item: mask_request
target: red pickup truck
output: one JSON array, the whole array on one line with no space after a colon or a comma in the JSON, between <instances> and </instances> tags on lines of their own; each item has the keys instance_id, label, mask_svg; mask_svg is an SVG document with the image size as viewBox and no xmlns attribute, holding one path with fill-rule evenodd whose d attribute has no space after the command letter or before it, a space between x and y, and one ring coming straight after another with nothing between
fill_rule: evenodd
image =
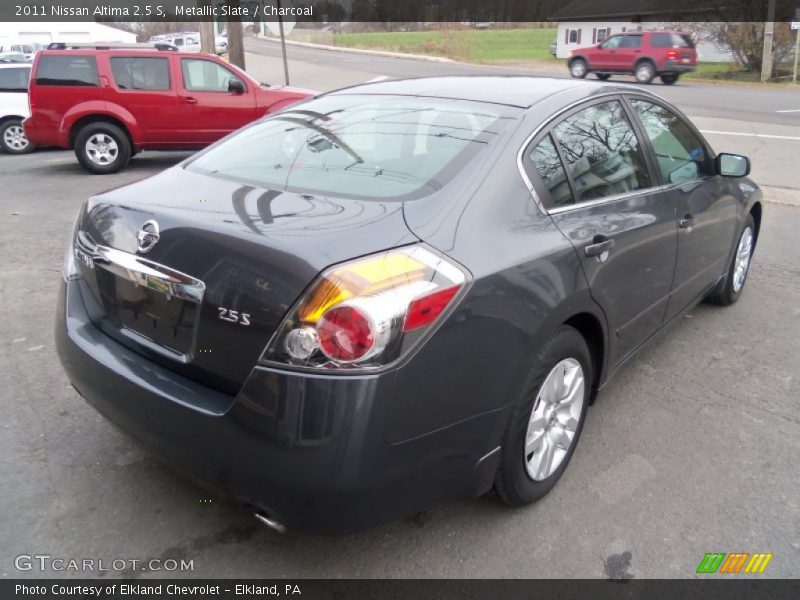
<instances>
[{"instance_id":1,"label":"red pickup truck","mask_svg":"<svg viewBox=\"0 0 800 600\"><path fill-rule=\"evenodd\" d=\"M681 74L695 70L697 65L697 54L693 40L689 34L675 31L644 31L640 32L630 32L614 35L597 45L573 50L567 65L573 78L583 78L592 71L600 80L607 80L614 74L633 74L638 83L649 84L658 74L663 84L672 85L677 81Z\"/></svg>"},{"instance_id":2,"label":"red pickup truck","mask_svg":"<svg viewBox=\"0 0 800 600\"><path fill-rule=\"evenodd\" d=\"M212 55L189 54L136 45L121 47L64 48L39 51L34 61L29 90L31 116L22 123L29 141L42 146L73 148L80 164L92 173L104 174L119 171L140 150L197 149L208 145L252 121L317 93L309 90L287 87L271 87L261 84L242 70Z\"/></svg>"}]
</instances>

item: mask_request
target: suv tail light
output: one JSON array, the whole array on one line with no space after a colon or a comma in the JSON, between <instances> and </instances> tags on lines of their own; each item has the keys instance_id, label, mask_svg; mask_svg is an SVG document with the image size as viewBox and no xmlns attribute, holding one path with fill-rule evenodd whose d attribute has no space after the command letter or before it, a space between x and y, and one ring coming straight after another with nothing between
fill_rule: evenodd
<instances>
[{"instance_id":1,"label":"suv tail light","mask_svg":"<svg viewBox=\"0 0 800 600\"><path fill-rule=\"evenodd\" d=\"M670 60L672 60L676 59L678 55L677 51L673 49L674 50L668 50L666 53L666 58Z\"/></svg>"},{"instance_id":2,"label":"suv tail light","mask_svg":"<svg viewBox=\"0 0 800 600\"><path fill-rule=\"evenodd\" d=\"M394 363L405 356L429 334L466 291L469 275L463 267L420 244L380 253L329 268L317 278L287 315L262 355L262 361L325 370L378 369Z\"/></svg>"}]
</instances>

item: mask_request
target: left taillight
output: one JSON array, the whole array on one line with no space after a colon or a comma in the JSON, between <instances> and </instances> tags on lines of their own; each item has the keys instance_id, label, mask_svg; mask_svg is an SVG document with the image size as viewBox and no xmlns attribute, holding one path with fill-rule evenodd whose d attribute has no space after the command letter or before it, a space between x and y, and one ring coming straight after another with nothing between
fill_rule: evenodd
<instances>
[{"instance_id":1,"label":"left taillight","mask_svg":"<svg viewBox=\"0 0 800 600\"><path fill-rule=\"evenodd\" d=\"M287 315L262 355L262 362L325 370L379 369L391 365L406 356L435 327L463 296L470 278L464 267L424 246L416 245L383 252L331 267L320 275Z\"/></svg>"}]
</instances>

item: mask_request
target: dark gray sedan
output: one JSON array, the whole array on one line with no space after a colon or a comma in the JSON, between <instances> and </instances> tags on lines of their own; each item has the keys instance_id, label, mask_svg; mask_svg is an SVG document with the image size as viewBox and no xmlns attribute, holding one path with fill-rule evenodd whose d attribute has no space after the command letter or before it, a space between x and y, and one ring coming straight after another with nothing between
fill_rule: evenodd
<instances>
[{"instance_id":1,"label":"dark gray sedan","mask_svg":"<svg viewBox=\"0 0 800 600\"><path fill-rule=\"evenodd\" d=\"M90 198L81 210L66 256L56 332L60 358L77 391L110 420L189 475L248 506L268 525L317 532L347 532L367 528L443 501L481 496L493 489L506 502L520 506L544 496L562 475L575 451L588 408L615 370L660 330L704 298L722 305L734 303L743 291L762 216L761 192L750 179L748 158L714 152L692 124L665 100L639 88L578 81L509 77L446 77L367 84L322 95L259 121L155 177Z\"/></svg>"}]
</instances>

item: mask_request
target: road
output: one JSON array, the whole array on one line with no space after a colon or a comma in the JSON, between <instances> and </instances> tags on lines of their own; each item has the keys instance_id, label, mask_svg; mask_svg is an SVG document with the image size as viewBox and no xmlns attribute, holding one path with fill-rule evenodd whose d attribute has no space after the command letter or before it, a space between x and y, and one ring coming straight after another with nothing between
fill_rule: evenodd
<instances>
[{"instance_id":1,"label":"road","mask_svg":"<svg viewBox=\"0 0 800 600\"><path fill-rule=\"evenodd\" d=\"M800 190L797 156L800 151L800 86L796 91L783 88L767 90L760 88L737 85L686 83L679 81L678 85L668 86L655 83L647 88L674 103L691 118L706 135L716 151L728 151L753 157L753 177L763 185ZM536 72L524 69L470 64L455 62L437 62L326 50L290 45L288 50L291 84L323 91L359 84L379 78L399 78L450 75L499 74L512 75L535 75L567 77L566 68L558 64L549 69ZM251 39L247 41L247 69L262 81L280 85L284 80L279 44L271 41ZM633 77L621 76L612 80L633 84Z\"/></svg>"},{"instance_id":2,"label":"road","mask_svg":"<svg viewBox=\"0 0 800 600\"><path fill-rule=\"evenodd\" d=\"M338 538L275 533L261 526L245 510L212 497L159 463L88 407L72 390L57 361L52 335L56 290L68 231L85 197L142 178L170 166L185 155L144 153L119 175L99 177L83 173L70 152L46 151L20 157L0 155L0 243L5 259L0 267L0 405L4 412L0 434L0 490L4 503L0 525L1 577L40 577L40 571L16 571L12 560L21 553L96 560L167 558L193 560L194 570L177 573L137 571L88 573L101 576L280 577L691 577L706 551L774 552L766 576L797 576L800 563L800 489L796 462L800 451L800 244L800 207L768 204L746 291L738 304L725 308L700 305L623 368L590 410L583 436L569 469L551 494L532 507L512 510L488 498L442 506L363 534ZM298 52L291 62L298 84L326 88L381 76L414 75L413 69L474 69L463 66ZM731 113L720 126L750 128L756 132L792 131L792 117L769 109L790 106L792 97L778 91L748 103L747 113L736 113L730 88L681 86L656 91L685 96L683 109L712 115L715 102ZM253 54L252 68L280 72L280 63L266 54ZM775 154L776 139L763 138L757 160ZM752 138L724 135L734 145ZM47 572L57 577L76 573Z\"/></svg>"}]
</instances>

